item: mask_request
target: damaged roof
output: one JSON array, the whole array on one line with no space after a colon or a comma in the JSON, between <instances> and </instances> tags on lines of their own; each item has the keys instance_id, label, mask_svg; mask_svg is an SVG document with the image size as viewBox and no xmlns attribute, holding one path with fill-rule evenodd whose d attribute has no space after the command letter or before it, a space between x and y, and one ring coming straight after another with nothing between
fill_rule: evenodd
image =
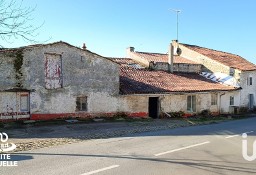
<instances>
[{"instance_id":1,"label":"damaged roof","mask_svg":"<svg viewBox=\"0 0 256 175\"><path fill-rule=\"evenodd\" d=\"M192 50L210 58L223 64L230 67L245 71L254 70L256 70L256 65L250 62L238 55L233 54L225 52L202 47L194 45L185 44L181 44L184 46Z\"/></svg>"},{"instance_id":2,"label":"damaged roof","mask_svg":"<svg viewBox=\"0 0 256 175\"><path fill-rule=\"evenodd\" d=\"M131 67L126 64L136 63L132 59L126 58L114 59L114 61L121 65L120 68L120 90L121 94L159 94L181 92L195 92L218 91L230 91L239 89L239 88L231 86L224 85L213 81L206 78L196 73L171 73L164 71L149 70L144 68L138 69Z\"/></svg>"}]
</instances>

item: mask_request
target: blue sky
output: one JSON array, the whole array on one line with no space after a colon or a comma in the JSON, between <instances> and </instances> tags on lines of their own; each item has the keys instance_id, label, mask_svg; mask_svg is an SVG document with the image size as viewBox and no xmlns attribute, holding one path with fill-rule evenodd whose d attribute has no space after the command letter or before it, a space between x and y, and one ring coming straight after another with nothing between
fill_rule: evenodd
<instances>
[{"instance_id":1,"label":"blue sky","mask_svg":"<svg viewBox=\"0 0 256 175\"><path fill-rule=\"evenodd\" d=\"M129 46L133 46L138 51L166 53L168 46L172 39L176 39L176 14L169 9L179 9L182 11L179 15L179 41L182 43L192 44L237 54L256 64L256 13L255 9L256 5L256 0L71 0L23 0L23 5L32 7L36 6L33 16L33 25L39 25L44 21L44 25L38 30L39 34L35 39L39 41L44 41L51 37L47 42L64 41L76 46L81 47L83 43L86 43L88 49L103 56L121 57L125 57L125 49ZM30 44L19 39L11 43L0 43L7 47L16 47Z\"/></svg>"}]
</instances>

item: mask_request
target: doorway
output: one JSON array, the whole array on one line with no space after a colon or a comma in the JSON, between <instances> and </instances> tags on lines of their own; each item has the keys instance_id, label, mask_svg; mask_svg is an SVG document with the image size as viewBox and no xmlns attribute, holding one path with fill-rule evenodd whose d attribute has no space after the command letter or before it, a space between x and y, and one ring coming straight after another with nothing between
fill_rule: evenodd
<instances>
[{"instance_id":1,"label":"doorway","mask_svg":"<svg viewBox=\"0 0 256 175\"><path fill-rule=\"evenodd\" d=\"M149 117L153 118L155 118L153 119L158 118L159 108L159 98L157 97L149 97L149 102L148 107Z\"/></svg>"}]
</instances>

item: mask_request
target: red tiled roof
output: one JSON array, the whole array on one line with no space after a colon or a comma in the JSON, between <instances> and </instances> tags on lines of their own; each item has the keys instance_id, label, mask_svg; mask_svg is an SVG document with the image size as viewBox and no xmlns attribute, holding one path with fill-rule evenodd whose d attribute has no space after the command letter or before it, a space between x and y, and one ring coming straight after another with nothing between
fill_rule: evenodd
<instances>
[{"instance_id":1,"label":"red tiled roof","mask_svg":"<svg viewBox=\"0 0 256 175\"><path fill-rule=\"evenodd\" d=\"M195 73L173 73L173 74L163 71L151 71L144 69L136 69L124 67L121 67L120 76L120 90L122 94L157 94L162 93L185 92L192 92L215 91L225 91L236 90L237 88L220 84L207 79L200 75Z\"/></svg>"},{"instance_id":2,"label":"red tiled roof","mask_svg":"<svg viewBox=\"0 0 256 175\"><path fill-rule=\"evenodd\" d=\"M159 62L168 62L168 54L155 53L141 52L135 52L133 53L140 57L150 62L150 61ZM193 61L187 59L179 56L174 56L174 63L178 63L195 64L200 64Z\"/></svg>"},{"instance_id":3,"label":"red tiled roof","mask_svg":"<svg viewBox=\"0 0 256 175\"><path fill-rule=\"evenodd\" d=\"M129 64L137 64L135 61L129 58L116 58L110 57L110 59L122 66L124 67L128 67Z\"/></svg>"},{"instance_id":4,"label":"red tiled roof","mask_svg":"<svg viewBox=\"0 0 256 175\"><path fill-rule=\"evenodd\" d=\"M181 44L188 48L199 53L217 61L227 66L241 70L256 70L256 65L248 61L240 56L233 54L215 50L201 47L193 45L183 44Z\"/></svg>"}]
</instances>

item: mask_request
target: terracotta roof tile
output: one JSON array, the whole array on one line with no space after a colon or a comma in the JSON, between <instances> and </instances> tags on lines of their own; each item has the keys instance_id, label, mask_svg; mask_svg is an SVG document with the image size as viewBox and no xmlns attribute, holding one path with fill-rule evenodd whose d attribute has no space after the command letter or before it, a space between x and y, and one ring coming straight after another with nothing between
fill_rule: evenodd
<instances>
[{"instance_id":1,"label":"terracotta roof tile","mask_svg":"<svg viewBox=\"0 0 256 175\"><path fill-rule=\"evenodd\" d=\"M175 73L171 74L167 72L163 71L151 71L144 69L136 69L125 67L121 67L120 76L120 90L122 94L154 94L163 93L186 92L192 92L215 91L223 91L236 90L237 88L230 86L228 86L214 82L203 77L198 74L194 73Z\"/></svg>"},{"instance_id":2,"label":"terracotta roof tile","mask_svg":"<svg viewBox=\"0 0 256 175\"><path fill-rule=\"evenodd\" d=\"M183 44L181 44L188 48L197 52L208 57L217 61L227 66L242 70L256 70L256 65L248 61L240 56L233 54L225 52L215 50L197 46L193 45Z\"/></svg>"},{"instance_id":3,"label":"terracotta roof tile","mask_svg":"<svg viewBox=\"0 0 256 175\"><path fill-rule=\"evenodd\" d=\"M168 54L155 53L143 52L135 52L133 53L140 57L145 59L150 62L150 61L159 62L168 62ZM178 63L195 64L200 64L193 61L187 59L179 56L174 56L174 63Z\"/></svg>"}]
</instances>

